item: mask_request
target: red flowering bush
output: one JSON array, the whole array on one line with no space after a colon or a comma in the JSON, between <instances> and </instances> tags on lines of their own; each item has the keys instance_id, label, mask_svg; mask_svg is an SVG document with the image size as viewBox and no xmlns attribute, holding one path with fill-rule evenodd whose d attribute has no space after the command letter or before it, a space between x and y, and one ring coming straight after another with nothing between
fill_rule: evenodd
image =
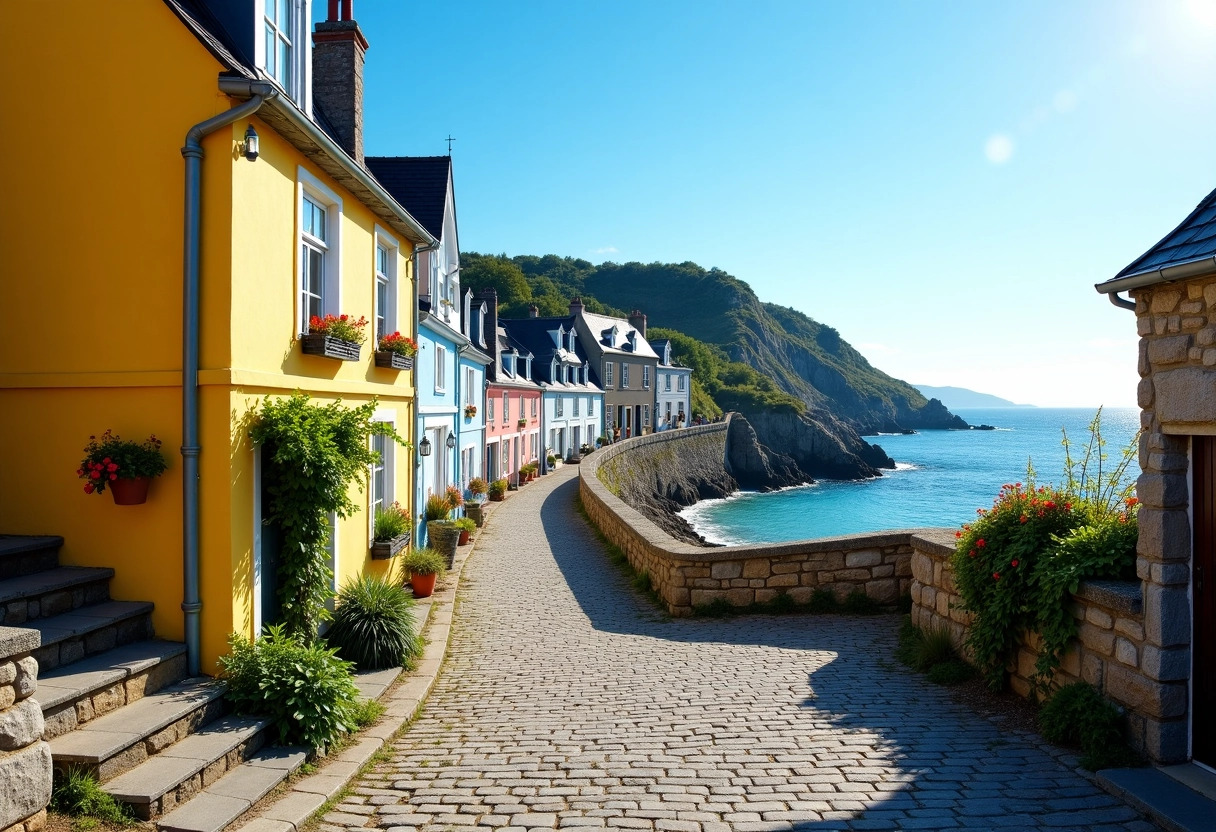
<instances>
[{"instance_id":1,"label":"red flowering bush","mask_svg":"<svg viewBox=\"0 0 1216 832\"><path fill-rule=\"evenodd\" d=\"M402 336L400 332L394 332L380 338L378 344L377 349L380 351L396 353L405 357L413 357L417 352L417 345L414 340L406 336Z\"/></svg>"},{"instance_id":2,"label":"red flowering bush","mask_svg":"<svg viewBox=\"0 0 1216 832\"><path fill-rule=\"evenodd\" d=\"M350 316L344 314L336 316L328 314L323 317L311 316L309 323L309 332L315 334L322 334L341 340L363 345L366 340L366 334L364 330L368 323L366 317L361 317L357 320Z\"/></svg>"},{"instance_id":3,"label":"red flowering bush","mask_svg":"<svg viewBox=\"0 0 1216 832\"><path fill-rule=\"evenodd\" d=\"M84 448L85 456L76 472L78 477L85 480L84 493L103 493L110 482L119 479L132 479L158 476L166 470L167 463L160 450L162 442L153 435L141 443L125 440L107 429L101 437L91 436L89 442Z\"/></svg>"}]
</instances>

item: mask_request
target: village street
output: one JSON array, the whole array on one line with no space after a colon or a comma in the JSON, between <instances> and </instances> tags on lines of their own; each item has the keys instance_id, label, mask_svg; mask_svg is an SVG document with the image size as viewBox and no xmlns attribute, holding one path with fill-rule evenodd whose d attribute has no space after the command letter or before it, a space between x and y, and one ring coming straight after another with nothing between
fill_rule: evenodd
<instances>
[{"instance_id":1,"label":"village street","mask_svg":"<svg viewBox=\"0 0 1216 832\"><path fill-rule=\"evenodd\" d=\"M1152 830L1156 828L1027 737L1003 733L996 725L953 703L948 693L894 662L896 618L819 616L669 619L630 588L576 509L577 468L568 465L517 492L496 509L464 571L449 657L422 714L391 747L391 758L354 783L355 791L323 819L324 829L608 828L669 830L990 829Z\"/></svg>"}]
</instances>

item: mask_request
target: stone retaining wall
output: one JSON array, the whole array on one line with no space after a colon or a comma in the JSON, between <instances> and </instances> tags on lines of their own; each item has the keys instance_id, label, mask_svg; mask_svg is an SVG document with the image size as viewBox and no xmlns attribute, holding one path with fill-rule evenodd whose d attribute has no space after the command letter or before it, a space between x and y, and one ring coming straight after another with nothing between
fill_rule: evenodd
<instances>
[{"instance_id":1,"label":"stone retaining wall","mask_svg":"<svg viewBox=\"0 0 1216 832\"><path fill-rule=\"evenodd\" d=\"M1071 602L1071 612L1078 622L1078 635L1062 659L1054 681L1062 686L1082 679L1097 688L1105 697L1126 709L1130 745L1160 763L1177 759L1164 741L1181 724L1185 727L1187 687L1184 681L1166 681L1177 679L1179 669L1171 666L1174 655L1147 640L1139 581L1094 581L1082 583ZM912 563L912 622L922 629L946 629L961 648L972 616L965 611L954 581L950 558L954 550L953 535L914 535ZM1037 634L1027 632L1009 669L1011 688L1020 695L1029 697L1039 643Z\"/></svg>"},{"instance_id":2,"label":"stone retaining wall","mask_svg":"<svg viewBox=\"0 0 1216 832\"><path fill-rule=\"evenodd\" d=\"M613 493L621 491L623 478L647 479L655 457L679 459L683 448L704 456L706 441L719 436L725 454L726 423L647 435L615 444L583 460L580 472L580 495L588 515L610 542L622 549L633 567L650 575L653 586L672 615L691 615L693 608L722 599L736 607L767 602L784 593L800 604L810 600L813 591L826 588L842 600L857 588L882 605L895 605L911 588L912 535L921 530L906 530L781 543L722 547L700 547L675 540ZM601 469L611 470L611 488L598 476Z\"/></svg>"},{"instance_id":3,"label":"stone retaining wall","mask_svg":"<svg viewBox=\"0 0 1216 832\"><path fill-rule=\"evenodd\" d=\"M39 832L46 824L46 807L50 801L52 781L52 765L50 747L42 738L44 724L40 705L32 697L37 685L38 664L31 654L40 646L40 633L33 629L0 627L0 831L5 832Z\"/></svg>"}]
</instances>

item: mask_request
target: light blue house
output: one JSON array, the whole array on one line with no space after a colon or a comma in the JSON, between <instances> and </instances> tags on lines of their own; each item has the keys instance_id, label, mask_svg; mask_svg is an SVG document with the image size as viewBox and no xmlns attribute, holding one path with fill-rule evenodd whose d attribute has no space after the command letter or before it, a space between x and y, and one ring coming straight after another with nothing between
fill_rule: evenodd
<instances>
[{"instance_id":1,"label":"light blue house","mask_svg":"<svg viewBox=\"0 0 1216 832\"><path fill-rule=\"evenodd\" d=\"M669 339L650 340L651 346L659 357L656 373L654 418L656 431L662 431L671 428L688 426L691 421L691 368L683 367L673 363L671 353L673 348Z\"/></svg>"}]
</instances>

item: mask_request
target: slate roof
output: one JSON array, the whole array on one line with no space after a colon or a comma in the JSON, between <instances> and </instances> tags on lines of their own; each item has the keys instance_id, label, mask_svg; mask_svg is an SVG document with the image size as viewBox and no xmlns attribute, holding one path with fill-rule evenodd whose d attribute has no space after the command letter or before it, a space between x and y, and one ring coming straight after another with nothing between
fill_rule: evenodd
<instances>
[{"instance_id":1,"label":"slate roof","mask_svg":"<svg viewBox=\"0 0 1216 832\"><path fill-rule=\"evenodd\" d=\"M555 383L552 372L552 360L555 354L560 353L568 357L568 351L558 349L549 334L560 325L567 333L574 328L574 317L544 317L517 319L500 319L499 323L506 331L511 339L533 354L532 373L535 382L550 385ZM587 357L577 337L575 358L579 367L587 362Z\"/></svg>"},{"instance_id":2,"label":"slate roof","mask_svg":"<svg viewBox=\"0 0 1216 832\"><path fill-rule=\"evenodd\" d=\"M163 0L169 9L189 28L214 57L230 71L238 73L248 78L258 78L257 72L253 67L252 56L245 55L231 35L218 20L206 4L197 0Z\"/></svg>"},{"instance_id":3,"label":"slate roof","mask_svg":"<svg viewBox=\"0 0 1216 832\"><path fill-rule=\"evenodd\" d=\"M1163 272L1180 266L1193 265L1199 273L1216 270L1216 189L1208 194L1181 224L1110 280L1098 285L1099 291L1120 291L1119 283L1135 282L1137 286L1187 277L1191 274L1176 274L1172 276ZM1203 268L1203 263L1209 263L1210 269Z\"/></svg>"},{"instance_id":4,"label":"slate roof","mask_svg":"<svg viewBox=\"0 0 1216 832\"><path fill-rule=\"evenodd\" d=\"M603 351L618 354L639 356L658 360L659 356L655 352L642 334L625 319L610 317L584 311L582 316L592 334ZM604 332L611 330L614 326L618 327L621 333L621 345L609 345L604 343L602 336ZM632 350L627 348L628 342L626 337L631 331L636 333Z\"/></svg>"},{"instance_id":5,"label":"slate roof","mask_svg":"<svg viewBox=\"0 0 1216 832\"><path fill-rule=\"evenodd\" d=\"M663 339L659 340L650 340L649 342L654 351L659 357L659 366L671 369L690 369L676 363L666 364L663 363L663 357L670 343L670 339Z\"/></svg>"},{"instance_id":6,"label":"slate roof","mask_svg":"<svg viewBox=\"0 0 1216 832\"><path fill-rule=\"evenodd\" d=\"M442 237L445 204L450 173L451 158L447 156L419 157L379 157L365 156L365 164L375 177L411 215L437 240Z\"/></svg>"}]
</instances>

